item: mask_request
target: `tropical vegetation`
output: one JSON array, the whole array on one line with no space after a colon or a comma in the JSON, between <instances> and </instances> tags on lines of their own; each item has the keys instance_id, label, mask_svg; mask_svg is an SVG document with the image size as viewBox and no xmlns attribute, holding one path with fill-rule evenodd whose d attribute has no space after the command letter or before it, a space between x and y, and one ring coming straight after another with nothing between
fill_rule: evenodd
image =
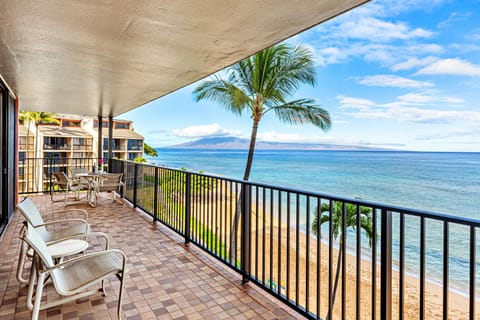
<instances>
[{"instance_id":1,"label":"tropical vegetation","mask_svg":"<svg viewBox=\"0 0 480 320\"><path fill-rule=\"evenodd\" d=\"M156 157L158 156L158 152L152 147L146 143L144 141L144 153L149 156L152 157Z\"/></svg>"},{"instance_id":2,"label":"tropical vegetation","mask_svg":"<svg viewBox=\"0 0 480 320\"><path fill-rule=\"evenodd\" d=\"M34 158L38 158L39 143L38 139L39 133L39 124L59 124L59 120L55 118L57 114L45 112L21 111L19 115L20 120L22 120L27 123L27 147L28 149L28 144L30 131L32 123L35 124L36 131L34 143ZM34 164L33 169L33 176L35 177L40 173L36 173L36 164ZM33 188L38 188L35 184ZM35 179L35 181L39 181L39 179Z\"/></svg>"},{"instance_id":3,"label":"tropical vegetation","mask_svg":"<svg viewBox=\"0 0 480 320\"><path fill-rule=\"evenodd\" d=\"M203 100L210 100L217 103L237 115L248 114L252 120L252 127L248 154L243 179L248 180L250 176L259 124L266 114L273 113L277 119L284 123L291 124L312 124L325 131L331 127L331 121L329 113L318 105L313 99L304 98L289 100L302 85L315 85L315 68L311 52L306 47L298 46L294 47L288 44L280 44L264 50L226 69L227 77L222 77L218 74L213 77L200 83L193 91L194 98L197 102ZM232 230L237 230L241 214L240 201L237 201L237 207L233 223ZM230 247L235 248L236 234L232 232Z\"/></svg>"},{"instance_id":4,"label":"tropical vegetation","mask_svg":"<svg viewBox=\"0 0 480 320\"><path fill-rule=\"evenodd\" d=\"M316 213L313 220L311 229L314 235L319 236L321 227L324 223L332 223L331 228L333 237L339 240L339 244L336 273L332 295L332 301L325 319L329 319L330 310L333 310L339 280L340 272L343 261L343 244L345 235L342 230L343 218L343 212L345 207L345 234L350 229L357 230L357 220L360 215L360 227L365 233L369 241L371 247L374 230L373 227L372 208L361 206L349 203L344 203L337 201L332 201L332 211L329 203L325 203L321 204L320 208L316 208ZM330 218L330 210L331 214L331 221Z\"/></svg>"}]
</instances>

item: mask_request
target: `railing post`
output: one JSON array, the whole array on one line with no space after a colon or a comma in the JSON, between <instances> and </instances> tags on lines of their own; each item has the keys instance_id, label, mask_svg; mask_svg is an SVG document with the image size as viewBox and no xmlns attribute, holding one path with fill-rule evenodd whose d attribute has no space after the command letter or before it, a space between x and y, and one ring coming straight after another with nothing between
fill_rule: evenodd
<instances>
[{"instance_id":1,"label":"railing post","mask_svg":"<svg viewBox=\"0 0 480 320\"><path fill-rule=\"evenodd\" d=\"M242 282L244 284L248 283L250 278L250 242L251 228L250 224L251 208L250 195L251 197L251 185L249 184L243 183L241 193L241 210L242 214L241 219L242 219L241 230L241 260Z\"/></svg>"},{"instance_id":2,"label":"railing post","mask_svg":"<svg viewBox=\"0 0 480 320\"><path fill-rule=\"evenodd\" d=\"M191 211L191 174L190 172L186 172L185 185L185 221L184 227L185 237L185 244L188 244L190 241L190 233Z\"/></svg>"},{"instance_id":3,"label":"railing post","mask_svg":"<svg viewBox=\"0 0 480 320\"><path fill-rule=\"evenodd\" d=\"M133 163L134 167L134 181L133 198L133 204L134 208L137 207L137 171L138 173L137 167L137 163Z\"/></svg>"},{"instance_id":4,"label":"railing post","mask_svg":"<svg viewBox=\"0 0 480 320\"><path fill-rule=\"evenodd\" d=\"M49 162L49 171L50 175L49 186L50 194L52 194L52 179L53 167L51 159Z\"/></svg>"},{"instance_id":5,"label":"railing post","mask_svg":"<svg viewBox=\"0 0 480 320\"><path fill-rule=\"evenodd\" d=\"M159 221L158 220L158 167L155 167L154 172L154 190L153 209L153 222Z\"/></svg>"},{"instance_id":6,"label":"railing post","mask_svg":"<svg viewBox=\"0 0 480 320\"><path fill-rule=\"evenodd\" d=\"M380 319L385 320L392 320L392 212L382 208L381 225L381 294Z\"/></svg>"}]
</instances>

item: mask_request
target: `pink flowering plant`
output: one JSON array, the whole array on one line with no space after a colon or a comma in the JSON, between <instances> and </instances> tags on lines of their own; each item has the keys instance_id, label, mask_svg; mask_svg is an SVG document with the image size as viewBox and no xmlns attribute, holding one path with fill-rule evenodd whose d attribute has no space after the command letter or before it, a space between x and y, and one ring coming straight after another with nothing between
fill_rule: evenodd
<instances>
[{"instance_id":1,"label":"pink flowering plant","mask_svg":"<svg viewBox=\"0 0 480 320\"><path fill-rule=\"evenodd\" d=\"M106 161L102 158L103 159L99 159L98 164L99 162L98 167L99 168L97 169L102 170L103 166L103 165L105 162Z\"/></svg>"}]
</instances>

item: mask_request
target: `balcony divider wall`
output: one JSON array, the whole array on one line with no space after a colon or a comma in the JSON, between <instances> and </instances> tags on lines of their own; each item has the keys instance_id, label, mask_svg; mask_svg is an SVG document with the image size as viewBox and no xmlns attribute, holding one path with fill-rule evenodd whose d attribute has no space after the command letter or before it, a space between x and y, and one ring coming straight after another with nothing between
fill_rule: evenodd
<instances>
[{"instance_id":1,"label":"balcony divider wall","mask_svg":"<svg viewBox=\"0 0 480 320\"><path fill-rule=\"evenodd\" d=\"M7 87L0 77L0 145L1 149L0 164L0 237L3 232L10 218L13 213L16 200L16 181L15 177L17 148L16 138L17 136L17 108L16 101L10 93Z\"/></svg>"}]
</instances>

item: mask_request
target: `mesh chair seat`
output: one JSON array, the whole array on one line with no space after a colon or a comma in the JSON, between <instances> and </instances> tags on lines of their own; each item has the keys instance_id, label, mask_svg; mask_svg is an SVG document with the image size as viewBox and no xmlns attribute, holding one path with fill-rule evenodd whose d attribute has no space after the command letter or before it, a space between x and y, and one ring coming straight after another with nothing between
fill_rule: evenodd
<instances>
[{"instance_id":1,"label":"mesh chair seat","mask_svg":"<svg viewBox=\"0 0 480 320\"><path fill-rule=\"evenodd\" d=\"M106 252L105 254L98 256L87 256L87 258L75 264L68 265L61 269L55 271L58 279L57 288L58 291L67 292L77 291L101 278L121 272L123 267L123 262L115 252Z\"/></svg>"}]
</instances>

